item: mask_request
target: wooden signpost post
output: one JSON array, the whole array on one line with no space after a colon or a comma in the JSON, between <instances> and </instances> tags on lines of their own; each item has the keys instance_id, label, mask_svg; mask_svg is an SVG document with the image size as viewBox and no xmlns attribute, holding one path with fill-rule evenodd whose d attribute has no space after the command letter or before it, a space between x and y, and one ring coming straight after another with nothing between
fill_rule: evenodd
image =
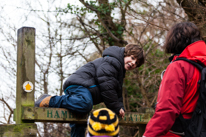
<instances>
[{"instance_id":1,"label":"wooden signpost post","mask_svg":"<svg viewBox=\"0 0 206 137\"><path fill-rule=\"evenodd\" d=\"M16 124L8 125L0 125L0 137L37 137L37 127L35 122L49 122L72 123L86 123L88 117L86 116L77 115L73 113L66 109L60 108L42 108L34 107L34 103L35 81L35 28L27 27L23 27L18 30L17 47L17 74L16 97L16 108L14 112L14 119L16 122ZM151 118L154 112L154 110L150 108L146 108L140 113L125 112L125 117L122 119L120 119L119 125L139 126L139 133L138 137L140 137L143 135L146 125Z\"/></svg>"}]
</instances>

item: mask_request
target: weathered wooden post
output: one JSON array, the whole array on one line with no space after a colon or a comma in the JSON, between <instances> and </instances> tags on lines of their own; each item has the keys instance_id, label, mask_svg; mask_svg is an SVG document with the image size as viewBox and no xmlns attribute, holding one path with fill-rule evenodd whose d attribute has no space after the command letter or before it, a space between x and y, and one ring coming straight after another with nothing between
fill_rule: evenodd
<instances>
[{"instance_id":1,"label":"weathered wooden post","mask_svg":"<svg viewBox=\"0 0 206 137\"><path fill-rule=\"evenodd\" d=\"M35 124L34 124L34 121L24 121L22 120L22 116L23 112L22 107L34 107L34 101L35 81L35 28L27 27L23 27L18 30L17 45L17 75L16 94L16 107L15 116L16 124L33 123L29 125L27 124L24 126L28 125L28 129L32 131L28 135L34 134L32 135L33 137L35 133L36 134L35 130L37 129Z\"/></svg>"},{"instance_id":2,"label":"weathered wooden post","mask_svg":"<svg viewBox=\"0 0 206 137\"><path fill-rule=\"evenodd\" d=\"M34 98L35 70L35 28L25 27L23 27L18 30L17 45L17 69L16 100L16 108L14 114L14 119L16 122L16 124L10 125L5 125L1 126L1 129L0 136L5 137L35 137L37 132L37 127L33 120L22 120L23 112L23 107L34 107Z\"/></svg>"},{"instance_id":3,"label":"weathered wooden post","mask_svg":"<svg viewBox=\"0 0 206 137\"><path fill-rule=\"evenodd\" d=\"M146 108L139 108L139 113L142 113L146 115L149 115L148 118L149 116L149 120L144 124L139 124L139 132L138 137L142 137L145 131L146 125L149 121L153 115L154 113L154 109L153 108L149 108L145 107Z\"/></svg>"},{"instance_id":4,"label":"weathered wooden post","mask_svg":"<svg viewBox=\"0 0 206 137\"><path fill-rule=\"evenodd\" d=\"M35 28L27 27L23 27L18 30L17 43L17 73L16 92L16 107L15 116L16 124L20 124L31 123L33 124L26 124L25 126L29 125L28 129L33 131L29 133L29 137L32 133L33 135L31 136L34 136L36 128L36 124L34 124L34 121L23 121L22 118L23 111L22 108L25 107L34 107L34 101L35 81Z\"/></svg>"},{"instance_id":5,"label":"weathered wooden post","mask_svg":"<svg viewBox=\"0 0 206 137\"><path fill-rule=\"evenodd\" d=\"M35 80L35 28L25 27L23 27L18 30L17 49L17 75L16 94L16 115L15 120L16 118L16 124L27 123L27 122L21 120L22 114L22 107L34 107L34 100ZM31 122L32 121L28 122L31 123Z\"/></svg>"}]
</instances>

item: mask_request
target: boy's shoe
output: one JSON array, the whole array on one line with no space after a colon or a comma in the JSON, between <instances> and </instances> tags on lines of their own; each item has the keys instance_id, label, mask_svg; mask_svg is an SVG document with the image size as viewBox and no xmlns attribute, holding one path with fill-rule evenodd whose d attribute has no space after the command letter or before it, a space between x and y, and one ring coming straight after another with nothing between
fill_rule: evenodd
<instances>
[{"instance_id":1,"label":"boy's shoe","mask_svg":"<svg viewBox=\"0 0 206 137\"><path fill-rule=\"evenodd\" d=\"M40 96L35 103L35 107L49 107L50 98L53 96L46 94L44 94Z\"/></svg>"}]
</instances>

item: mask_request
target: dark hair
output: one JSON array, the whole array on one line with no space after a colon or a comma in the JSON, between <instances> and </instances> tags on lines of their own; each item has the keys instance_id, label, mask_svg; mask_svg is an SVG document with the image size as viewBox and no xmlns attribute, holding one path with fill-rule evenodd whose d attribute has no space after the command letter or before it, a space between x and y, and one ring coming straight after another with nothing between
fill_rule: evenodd
<instances>
[{"instance_id":1,"label":"dark hair","mask_svg":"<svg viewBox=\"0 0 206 137\"><path fill-rule=\"evenodd\" d=\"M124 57L132 55L137 59L137 63L138 63L137 67L140 67L143 63L144 65L144 57L145 59L144 55L143 50L139 45L135 44L129 44L125 46L125 48Z\"/></svg>"},{"instance_id":2,"label":"dark hair","mask_svg":"<svg viewBox=\"0 0 206 137\"><path fill-rule=\"evenodd\" d=\"M196 25L190 22L183 22L175 25L170 29L166 37L166 41L163 47L164 47L166 53L170 53L179 54L189 45L194 42L200 40L202 40L202 37L200 32Z\"/></svg>"}]
</instances>

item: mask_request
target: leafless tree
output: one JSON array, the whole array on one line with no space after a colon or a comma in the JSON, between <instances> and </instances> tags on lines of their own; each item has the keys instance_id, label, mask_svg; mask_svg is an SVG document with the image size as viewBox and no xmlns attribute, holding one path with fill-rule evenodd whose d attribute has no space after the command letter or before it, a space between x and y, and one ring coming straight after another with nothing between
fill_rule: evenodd
<instances>
[{"instance_id":1,"label":"leafless tree","mask_svg":"<svg viewBox=\"0 0 206 137\"><path fill-rule=\"evenodd\" d=\"M26 1L26 6L17 8L25 11L20 21L25 22L30 21L31 24L39 25L36 29L36 91L35 98L44 93L54 95L63 95L62 85L65 79L76 69L85 63L101 56L104 49L114 45L123 47L128 43L138 43L144 49L146 60L145 64L139 68L127 73L124 84L124 100L126 111L137 111L141 107L152 107L155 103L159 86L161 81L160 76L161 71L164 70L169 63L167 60L168 55L164 54L162 47L166 33L174 23L190 20L200 27L205 39L205 1L201 0L164 0L157 2L150 3L145 0L100 0L94 1L78 0L82 5L76 5L68 4L68 6L57 6L62 0L47 1L47 9L42 3L42 1L35 1L35 4L30 1ZM10 106L10 104L15 104L15 96L16 64L16 34L17 30L16 25L12 23L1 14L0 19L0 33L4 41L0 43L0 59L1 57L0 67L1 71L5 73L5 77L9 77L9 80L5 79L4 83L9 87L7 94L5 95L1 88L0 104L5 108L3 115L0 115L4 120L0 121L2 123L12 123L11 117L15 106ZM38 136L63 136L70 131L68 124L58 124L50 123L39 126ZM127 130L131 132L130 136L134 136L138 128L133 129L131 127ZM0 9L3 13L4 8L3 5ZM53 131L57 129L58 133ZM120 133L125 135L125 132ZM5 30L6 27L9 31Z\"/></svg>"}]
</instances>

